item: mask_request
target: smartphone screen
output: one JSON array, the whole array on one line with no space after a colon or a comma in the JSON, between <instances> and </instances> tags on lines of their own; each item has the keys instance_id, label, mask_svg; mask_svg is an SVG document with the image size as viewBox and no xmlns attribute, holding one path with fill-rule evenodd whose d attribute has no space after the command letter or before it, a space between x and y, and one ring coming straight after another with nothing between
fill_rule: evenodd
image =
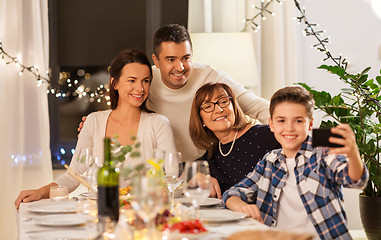
<instances>
[{"instance_id":1,"label":"smartphone screen","mask_svg":"<svg viewBox=\"0 0 381 240\"><path fill-rule=\"evenodd\" d=\"M315 147L321 146L326 147L334 147L332 148L339 147L343 147L343 145L332 143L328 141L329 137L343 138L341 137L343 136L331 133L331 129L329 128L321 128L319 129L313 129L312 134L312 146Z\"/></svg>"}]
</instances>

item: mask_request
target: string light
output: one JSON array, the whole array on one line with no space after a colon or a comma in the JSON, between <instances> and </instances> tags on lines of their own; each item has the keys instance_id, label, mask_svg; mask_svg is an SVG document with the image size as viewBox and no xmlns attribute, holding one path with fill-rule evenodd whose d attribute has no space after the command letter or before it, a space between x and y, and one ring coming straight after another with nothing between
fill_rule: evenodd
<instances>
[{"instance_id":1,"label":"string light","mask_svg":"<svg viewBox=\"0 0 381 240\"><path fill-rule=\"evenodd\" d=\"M39 88L43 83L47 83L47 94L50 94L56 97L56 98L65 99L78 96L78 100L84 99L91 94L90 100L100 103L104 101L108 104L110 100L105 98L107 93L109 92L108 85L104 85L102 84L97 87L95 91L90 91L90 88L84 88L81 84L79 87L79 80L70 80L70 74L66 74L60 73L59 84L51 81L50 71L46 71L44 76L41 74L37 65L27 66L22 63L22 59L21 55L14 57L4 50L4 46L2 40L0 40L0 56L4 66L15 64L19 71L19 75L22 76L26 72L32 73L36 80L36 84ZM86 80L90 79L90 73L85 73L83 69L78 70L79 75L85 76ZM67 84L63 84L65 79ZM77 89L81 87L81 90Z\"/></svg>"},{"instance_id":2,"label":"string light","mask_svg":"<svg viewBox=\"0 0 381 240\"><path fill-rule=\"evenodd\" d=\"M266 20L266 18L265 14L268 14L272 16L275 16L275 14L269 10L268 9L272 2L277 2L281 4L286 0L261 0L260 7L253 4L251 7L254 8L259 12L252 17L253 18L243 19L244 24L245 22L244 32L249 25L256 33L260 28L260 27L259 23L256 22L259 17L263 20L262 21Z\"/></svg>"},{"instance_id":3,"label":"string light","mask_svg":"<svg viewBox=\"0 0 381 240\"><path fill-rule=\"evenodd\" d=\"M333 56L328 49L327 50L326 44L330 43L329 39L331 37L327 37L323 38L323 34L327 31L323 30L315 30L314 28L319 26L318 24L314 23L310 23L305 15L306 11L304 7L300 7L299 1L295 0L294 1L295 5L298 10L300 14L300 16L296 17L299 23L303 23L306 25L303 31L303 35L307 37L311 36L315 38L318 42L314 44L311 47L325 54L325 58L323 58L322 62L324 62L328 60L333 60L334 64L345 70L347 69L348 63L347 59L342 57L340 53L340 57L333 57Z\"/></svg>"},{"instance_id":4,"label":"string light","mask_svg":"<svg viewBox=\"0 0 381 240\"><path fill-rule=\"evenodd\" d=\"M339 57L334 57L327 48L325 44L330 42L328 37L323 39L319 38L326 32L324 31L318 31L314 30L314 27L318 27L318 24L314 24L309 22L305 14L305 7L301 8L299 2L296 0L294 0L295 5L299 11L301 16L297 17L299 22L303 22L306 26L305 30L306 36L312 36L319 42L312 46L326 55L322 62L329 60L333 61L335 65L343 69L345 74L348 75L347 68L349 63L346 57L343 57L340 52ZM381 107L381 104L380 100L375 98L367 93L365 89L360 88L360 90L365 97L367 101L372 102L379 107Z\"/></svg>"}]
</instances>

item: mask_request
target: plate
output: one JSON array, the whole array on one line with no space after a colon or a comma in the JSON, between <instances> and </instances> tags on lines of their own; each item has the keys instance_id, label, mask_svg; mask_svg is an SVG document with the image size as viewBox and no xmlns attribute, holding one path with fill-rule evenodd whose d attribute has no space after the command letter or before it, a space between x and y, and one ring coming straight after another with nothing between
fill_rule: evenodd
<instances>
[{"instance_id":1,"label":"plate","mask_svg":"<svg viewBox=\"0 0 381 240\"><path fill-rule=\"evenodd\" d=\"M201 209L199 212L200 215L200 219L204 222L228 222L240 220L245 218L246 216L244 213L232 211L227 209L219 209L215 210Z\"/></svg>"},{"instance_id":2,"label":"plate","mask_svg":"<svg viewBox=\"0 0 381 240\"><path fill-rule=\"evenodd\" d=\"M45 226L59 226L57 227L74 226L84 224L89 220L90 220L89 216L78 214L55 214L51 215L47 215L34 218L34 222L37 224Z\"/></svg>"},{"instance_id":3,"label":"plate","mask_svg":"<svg viewBox=\"0 0 381 240\"><path fill-rule=\"evenodd\" d=\"M76 201L69 200L63 201L53 201L49 199L46 199L28 204L28 209L33 212L44 213L69 213L76 212Z\"/></svg>"},{"instance_id":4,"label":"plate","mask_svg":"<svg viewBox=\"0 0 381 240\"><path fill-rule=\"evenodd\" d=\"M203 200L202 200L200 204L200 207L208 207L220 204L221 202L221 200L216 198L207 198ZM193 201L189 198L179 198L175 199L175 202L179 202L184 204L186 205L190 205L192 202Z\"/></svg>"},{"instance_id":5,"label":"plate","mask_svg":"<svg viewBox=\"0 0 381 240\"><path fill-rule=\"evenodd\" d=\"M97 237L95 232L89 233L88 233L84 230L79 230L71 229L69 230L55 230L36 233L31 233L28 235L30 240L63 240L61 239L69 240L73 239L77 240L84 239L82 240L96 239L96 236Z\"/></svg>"},{"instance_id":6,"label":"plate","mask_svg":"<svg viewBox=\"0 0 381 240\"><path fill-rule=\"evenodd\" d=\"M209 231L203 231L205 232L197 233L183 233L173 232L169 233L168 238L168 240L177 240L182 239L195 240L205 236L209 234Z\"/></svg>"},{"instance_id":7,"label":"plate","mask_svg":"<svg viewBox=\"0 0 381 240\"><path fill-rule=\"evenodd\" d=\"M97 193L93 193L92 195L90 192L90 198L89 196L89 192L85 192L78 195L78 196L82 198L87 198L91 200L97 200Z\"/></svg>"}]
</instances>

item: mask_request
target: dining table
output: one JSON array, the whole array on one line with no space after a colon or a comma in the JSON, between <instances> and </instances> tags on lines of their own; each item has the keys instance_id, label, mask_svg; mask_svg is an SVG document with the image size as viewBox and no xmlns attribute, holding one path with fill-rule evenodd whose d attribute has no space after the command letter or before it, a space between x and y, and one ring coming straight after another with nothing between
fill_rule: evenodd
<instances>
[{"instance_id":1,"label":"dining table","mask_svg":"<svg viewBox=\"0 0 381 240\"><path fill-rule=\"evenodd\" d=\"M91 220L91 216L82 213L78 213L78 198L73 198L63 201L54 201L50 199L45 199L29 203L21 203L17 216L18 236L18 240L53 239L104 239L99 233L99 224ZM207 205L202 205L199 211L199 215L207 231L205 234L193 235L197 237L190 237L184 238L180 235L176 238L168 238L171 239L184 239L217 240L225 239L232 234L241 231L258 229L263 230L269 229L269 227L251 218L247 218L241 213L231 211L222 207L219 199L211 199Z\"/></svg>"}]
</instances>

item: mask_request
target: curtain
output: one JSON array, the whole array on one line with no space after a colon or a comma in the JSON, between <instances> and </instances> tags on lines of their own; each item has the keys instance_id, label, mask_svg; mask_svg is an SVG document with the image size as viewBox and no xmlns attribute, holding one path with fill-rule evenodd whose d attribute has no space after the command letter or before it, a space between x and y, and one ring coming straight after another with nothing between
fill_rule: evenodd
<instances>
[{"instance_id":1,"label":"curtain","mask_svg":"<svg viewBox=\"0 0 381 240\"><path fill-rule=\"evenodd\" d=\"M299 44L298 29L297 23L294 19L296 9L293 1L287 1L282 4L275 1L270 4L268 9L276 15L265 14L266 20L260 18L256 21L262 27L258 32L254 32L249 26L245 31L252 32L256 53L256 60L261 82L255 92L265 98L270 99L273 93L280 88L300 81L301 71L298 67ZM251 6L260 6L262 0L193 0L189 2L188 25L188 29L191 33L206 32L239 32L244 30L245 26L243 19L251 18L259 11Z\"/></svg>"},{"instance_id":2,"label":"curtain","mask_svg":"<svg viewBox=\"0 0 381 240\"><path fill-rule=\"evenodd\" d=\"M32 74L25 70L21 76L21 68L15 63L6 64L9 59L2 60L0 55L0 165L0 190L1 194L0 203L0 239L16 239L16 211L13 203L19 192L23 189L36 188L46 184L52 180L52 169L49 142L49 123L47 93L47 83L37 86L37 80ZM4 50L13 57L19 57L19 62L27 66L37 66L43 76L48 69L48 5L47 0L0 0L0 36Z\"/></svg>"}]
</instances>

